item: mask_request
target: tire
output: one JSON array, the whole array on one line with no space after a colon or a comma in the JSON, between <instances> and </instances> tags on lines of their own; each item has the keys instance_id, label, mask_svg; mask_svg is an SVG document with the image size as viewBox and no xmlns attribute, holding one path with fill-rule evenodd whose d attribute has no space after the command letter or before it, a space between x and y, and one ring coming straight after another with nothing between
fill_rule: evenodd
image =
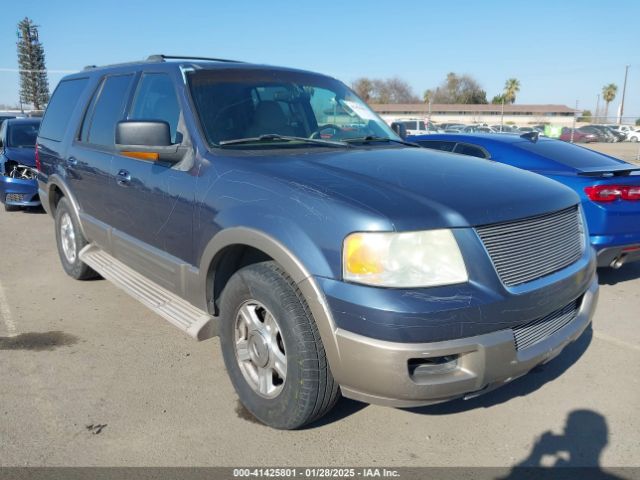
<instances>
[{"instance_id":1,"label":"tire","mask_svg":"<svg viewBox=\"0 0 640 480\"><path fill-rule=\"evenodd\" d=\"M220 332L221 348L228 373L241 402L249 412L266 425L279 429L297 429L322 417L334 406L340 396L339 388L331 373L317 327L307 304L293 280L273 261L250 265L241 269L230 278L221 295L220 302L221 323ZM279 374L284 369L271 367L276 358L284 359L286 368L283 379ZM266 383L251 377L261 371L268 371ZM244 321L251 316L252 322ZM274 328L279 334L274 336Z\"/></svg>"},{"instance_id":2,"label":"tire","mask_svg":"<svg viewBox=\"0 0 640 480\"><path fill-rule=\"evenodd\" d=\"M635 137L631 137L630 141L633 143L637 143L638 141L638 137L637 137L633 136Z\"/></svg>"},{"instance_id":3,"label":"tire","mask_svg":"<svg viewBox=\"0 0 640 480\"><path fill-rule=\"evenodd\" d=\"M56 209L55 218L56 241L59 255L63 268L68 275L78 280L85 280L98 277L99 275L79 258L79 253L88 243L81 231L69 201L63 197L59 202ZM72 235L74 241L70 242L63 241L63 237L67 238Z\"/></svg>"},{"instance_id":4,"label":"tire","mask_svg":"<svg viewBox=\"0 0 640 480\"><path fill-rule=\"evenodd\" d=\"M5 203L4 206L4 210L7 212L14 212L20 210L21 207L14 205L9 205Z\"/></svg>"}]
</instances>

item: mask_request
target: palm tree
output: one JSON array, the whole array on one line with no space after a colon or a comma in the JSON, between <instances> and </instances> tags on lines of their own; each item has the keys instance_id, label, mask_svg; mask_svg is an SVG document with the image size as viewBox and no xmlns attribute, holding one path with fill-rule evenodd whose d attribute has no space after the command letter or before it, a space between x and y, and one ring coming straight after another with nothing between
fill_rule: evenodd
<instances>
[{"instance_id":1,"label":"palm tree","mask_svg":"<svg viewBox=\"0 0 640 480\"><path fill-rule=\"evenodd\" d=\"M615 99L617 92L618 87L615 84L611 83L604 86L602 90L602 97L605 102L605 122L609 121L608 120L608 111L609 103Z\"/></svg>"},{"instance_id":2,"label":"palm tree","mask_svg":"<svg viewBox=\"0 0 640 480\"><path fill-rule=\"evenodd\" d=\"M503 94L505 103L509 103L513 104L515 102L516 96L520 89L520 82L515 78L509 78L505 83L504 92Z\"/></svg>"}]
</instances>

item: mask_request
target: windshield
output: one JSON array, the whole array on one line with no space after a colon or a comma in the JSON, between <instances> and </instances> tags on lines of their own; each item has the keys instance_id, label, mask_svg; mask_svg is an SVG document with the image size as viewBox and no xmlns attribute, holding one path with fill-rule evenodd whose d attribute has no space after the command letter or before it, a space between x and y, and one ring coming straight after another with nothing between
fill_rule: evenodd
<instances>
[{"instance_id":1,"label":"windshield","mask_svg":"<svg viewBox=\"0 0 640 480\"><path fill-rule=\"evenodd\" d=\"M211 146L230 146L230 140L257 139L262 136L290 137L290 140L273 138L267 144L277 143L281 146L303 145L307 147L322 146L322 142L304 142L304 139L313 139L339 141L373 137L395 141L400 140L392 130L361 100L341 82L327 77L306 73L267 69L221 69L188 72L188 85L207 140ZM233 143L246 148L265 148L266 142ZM291 137L295 137L302 141L292 141Z\"/></svg>"},{"instance_id":2,"label":"windshield","mask_svg":"<svg viewBox=\"0 0 640 480\"><path fill-rule=\"evenodd\" d=\"M7 146L15 148L35 148L36 139L38 132L39 123L26 123L24 124L14 124L9 126L8 131L8 139Z\"/></svg>"}]
</instances>

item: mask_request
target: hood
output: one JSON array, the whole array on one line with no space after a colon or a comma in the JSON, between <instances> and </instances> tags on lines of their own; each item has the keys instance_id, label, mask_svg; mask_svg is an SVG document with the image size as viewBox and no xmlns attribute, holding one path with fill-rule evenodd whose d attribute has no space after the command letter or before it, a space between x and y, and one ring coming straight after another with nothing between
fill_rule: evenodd
<instances>
[{"instance_id":1,"label":"hood","mask_svg":"<svg viewBox=\"0 0 640 480\"><path fill-rule=\"evenodd\" d=\"M479 226L533 216L559 210L578 203L579 199L573 191L556 182L535 174L491 161L419 148L378 148L298 154L287 154L276 157L252 158L253 167L266 175L283 180L295 187L306 187L312 191L347 202L383 215L400 231L434 228Z\"/></svg>"},{"instance_id":2,"label":"hood","mask_svg":"<svg viewBox=\"0 0 640 480\"><path fill-rule=\"evenodd\" d=\"M5 156L9 159L17 162L20 164L27 166L35 167L35 148L6 148L4 152Z\"/></svg>"}]
</instances>

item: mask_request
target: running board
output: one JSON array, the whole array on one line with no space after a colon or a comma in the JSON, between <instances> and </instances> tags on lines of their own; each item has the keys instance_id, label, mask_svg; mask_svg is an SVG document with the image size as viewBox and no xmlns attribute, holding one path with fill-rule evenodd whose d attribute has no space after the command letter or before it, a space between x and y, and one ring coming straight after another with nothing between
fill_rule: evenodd
<instances>
[{"instance_id":1,"label":"running board","mask_svg":"<svg viewBox=\"0 0 640 480\"><path fill-rule=\"evenodd\" d=\"M80 259L102 276L133 297L178 328L197 340L202 340L217 336L217 318L197 308L175 294L156 284L107 253L95 245L91 244L83 248L79 255Z\"/></svg>"}]
</instances>

